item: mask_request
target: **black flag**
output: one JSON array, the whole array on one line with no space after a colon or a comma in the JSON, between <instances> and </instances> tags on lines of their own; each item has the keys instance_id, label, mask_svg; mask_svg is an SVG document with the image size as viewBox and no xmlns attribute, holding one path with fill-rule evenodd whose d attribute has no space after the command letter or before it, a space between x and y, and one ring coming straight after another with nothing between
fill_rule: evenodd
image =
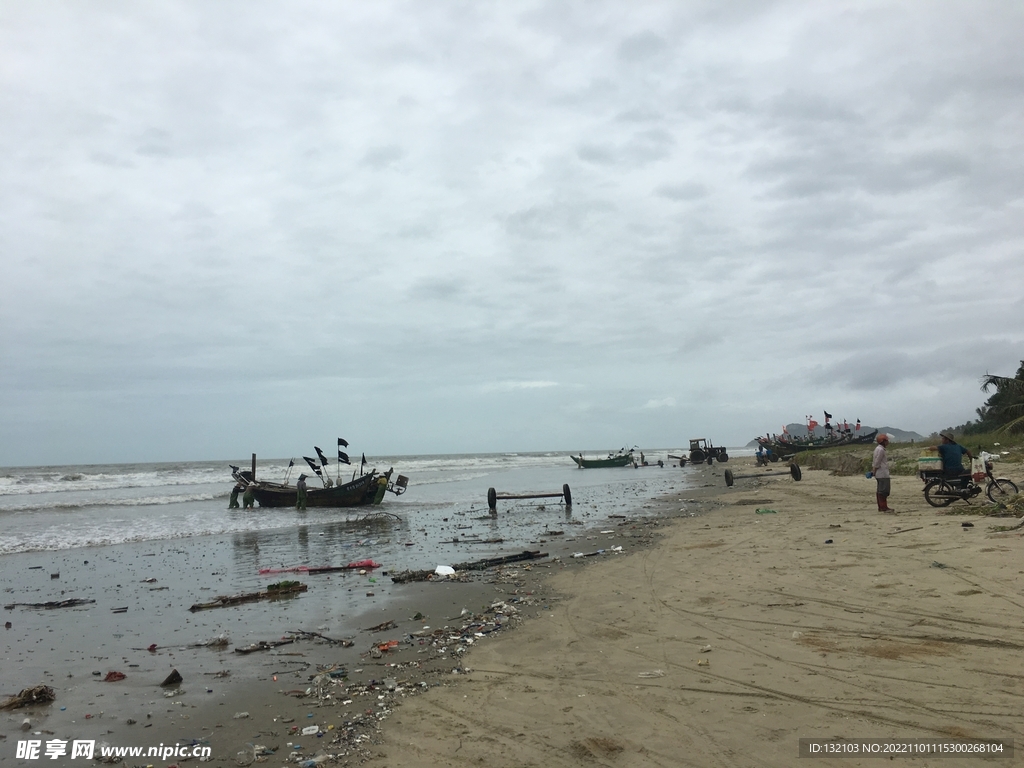
<instances>
[{"instance_id":1,"label":"black flag","mask_svg":"<svg viewBox=\"0 0 1024 768\"><path fill-rule=\"evenodd\" d=\"M293 467L294 465L294 460L290 460L288 467L289 469Z\"/></svg>"},{"instance_id":2,"label":"black flag","mask_svg":"<svg viewBox=\"0 0 1024 768\"><path fill-rule=\"evenodd\" d=\"M316 474L316 475L322 479L322 475L320 467L318 467L315 460L309 457L304 457L304 459L311 468Z\"/></svg>"},{"instance_id":3,"label":"black flag","mask_svg":"<svg viewBox=\"0 0 1024 768\"><path fill-rule=\"evenodd\" d=\"M362 467L366 464L365 453L362 454L362 455L360 471L362 472Z\"/></svg>"},{"instance_id":4,"label":"black flag","mask_svg":"<svg viewBox=\"0 0 1024 768\"><path fill-rule=\"evenodd\" d=\"M315 446L315 450L318 455L320 459L321 465L326 468L328 464L327 460L320 448Z\"/></svg>"},{"instance_id":5,"label":"black flag","mask_svg":"<svg viewBox=\"0 0 1024 768\"><path fill-rule=\"evenodd\" d=\"M344 447L348 447L349 443L345 440L342 438L338 438L338 444L339 448Z\"/></svg>"},{"instance_id":6,"label":"black flag","mask_svg":"<svg viewBox=\"0 0 1024 768\"><path fill-rule=\"evenodd\" d=\"M830 414L826 411L825 410L824 415L826 420L830 420L832 418L832 414Z\"/></svg>"},{"instance_id":7,"label":"black flag","mask_svg":"<svg viewBox=\"0 0 1024 768\"><path fill-rule=\"evenodd\" d=\"M351 463L348 455L339 449L338 454L338 460L339 464L343 463L348 465Z\"/></svg>"}]
</instances>

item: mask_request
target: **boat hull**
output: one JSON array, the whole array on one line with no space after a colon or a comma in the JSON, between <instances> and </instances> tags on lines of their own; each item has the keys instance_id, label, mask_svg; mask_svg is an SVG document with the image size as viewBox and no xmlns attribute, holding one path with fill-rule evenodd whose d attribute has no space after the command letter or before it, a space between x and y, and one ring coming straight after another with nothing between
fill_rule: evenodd
<instances>
[{"instance_id":1,"label":"boat hull","mask_svg":"<svg viewBox=\"0 0 1024 768\"><path fill-rule=\"evenodd\" d=\"M878 430L874 431L848 439L826 440L809 443L772 441L762 438L758 438L759 444L770 449L781 457L791 456L797 453L809 451L853 445L873 443Z\"/></svg>"},{"instance_id":2,"label":"boat hull","mask_svg":"<svg viewBox=\"0 0 1024 768\"><path fill-rule=\"evenodd\" d=\"M633 462L633 458L631 454L611 457L606 459L586 459L579 456L570 456L579 468L597 468L620 467L631 466Z\"/></svg>"},{"instance_id":3,"label":"boat hull","mask_svg":"<svg viewBox=\"0 0 1024 768\"><path fill-rule=\"evenodd\" d=\"M308 488L307 493L306 506L335 508L363 506L378 503L383 494L379 492L380 487L378 481L384 477L375 473L370 473L344 484L327 488ZM267 482L258 482L254 491L255 500L262 507L295 507L297 503L297 489L293 486Z\"/></svg>"}]
</instances>

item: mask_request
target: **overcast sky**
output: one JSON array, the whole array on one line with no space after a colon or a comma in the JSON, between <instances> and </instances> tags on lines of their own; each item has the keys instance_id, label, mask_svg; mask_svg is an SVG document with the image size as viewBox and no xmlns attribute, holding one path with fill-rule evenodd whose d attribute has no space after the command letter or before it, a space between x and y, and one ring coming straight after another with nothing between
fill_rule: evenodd
<instances>
[{"instance_id":1,"label":"overcast sky","mask_svg":"<svg viewBox=\"0 0 1024 768\"><path fill-rule=\"evenodd\" d=\"M0 465L288 457L347 438L358 455L676 447L695 436L734 446L814 413L926 433L974 418L984 372L1013 375L1024 356L1024 4L1009 2L207 2L0 2Z\"/></svg>"}]
</instances>

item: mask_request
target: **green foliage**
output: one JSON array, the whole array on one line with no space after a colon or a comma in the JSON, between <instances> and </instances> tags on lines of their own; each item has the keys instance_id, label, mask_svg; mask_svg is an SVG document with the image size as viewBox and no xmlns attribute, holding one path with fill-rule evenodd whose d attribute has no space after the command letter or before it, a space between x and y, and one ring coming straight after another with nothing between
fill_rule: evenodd
<instances>
[{"instance_id":1,"label":"green foliage","mask_svg":"<svg viewBox=\"0 0 1024 768\"><path fill-rule=\"evenodd\" d=\"M957 434L972 435L993 432L1000 432L1004 434L1024 434L1024 360L1013 378L988 373L982 379L981 391L988 392L991 388L996 390L981 408L976 409L979 419L951 429Z\"/></svg>"}]
</instances>

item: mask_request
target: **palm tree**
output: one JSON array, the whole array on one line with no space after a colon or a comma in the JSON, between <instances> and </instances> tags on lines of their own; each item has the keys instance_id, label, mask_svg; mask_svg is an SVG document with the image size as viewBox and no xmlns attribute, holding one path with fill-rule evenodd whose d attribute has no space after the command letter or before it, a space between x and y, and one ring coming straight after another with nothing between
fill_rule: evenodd
<instances>
[{"instance_id":1,"label":"palm tree","mask_svg":"<svg viewBox=\"0 0 1024 768\"><path fill-rule=\"evenodd\" d=\"M1022 361L1016 377L1012 378L987 373L982 379L981 391L988 392L990 387L995 388L996 392L986 405L985 412L990 417L997 416L1007 418L1007 422L1001 425L996 431L1011 433L1020 430L1024 430L1024 361Z\"/></svg>"}]
</instances>

